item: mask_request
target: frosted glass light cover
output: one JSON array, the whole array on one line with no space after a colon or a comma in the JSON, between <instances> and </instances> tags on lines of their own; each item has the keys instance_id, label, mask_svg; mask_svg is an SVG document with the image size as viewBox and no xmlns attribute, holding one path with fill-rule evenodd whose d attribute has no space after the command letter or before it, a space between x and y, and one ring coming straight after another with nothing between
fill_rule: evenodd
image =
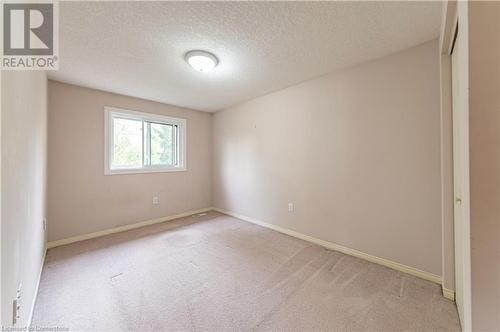
<instances>
[{"instance_id":1,"label":"frosted glass light cover","mask_svg":"<svg viewBox=\"0 0 500 332\"><path fill-rule=\"evenodd\" d=\"M212 54L208 52L202 51L191 51L187 53L185 58L189 65L195 70L201 72L210 72L216 67L218 63L218 59Z\"/></svg>"}]
</instances>

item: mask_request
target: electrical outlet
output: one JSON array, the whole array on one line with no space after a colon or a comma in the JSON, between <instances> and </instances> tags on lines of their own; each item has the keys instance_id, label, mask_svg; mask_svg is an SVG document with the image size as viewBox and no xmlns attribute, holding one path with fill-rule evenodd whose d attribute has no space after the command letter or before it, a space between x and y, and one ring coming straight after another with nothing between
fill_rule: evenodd
<instances>
[{"instance_id":1,"label":"electrical outlet","mask_svg":"<svg viewBox=\"0 0 500 332\"><path fill-rule=\"evenodd\" d=\"M21 289L22 285L20 284L16 292L16 297L13 301L13 316L12 321L13 325L16 325L17 321L20 319L21 301Z\"/></svg>"},{"instance_id":2,"label":"electrical outlet","mask_svg":"<svg viewBox=\"0 0 500 332\"><path fill-rule=\"evenodd\" d=\"M47 228L47 222L45 218L44 218L42 222L42 225L44 232Z\"/></svg>"},{"instance_id":3,"label":"electrical outlet","mask_svg":"<svg viewBox=\"0 0 500 332\"><path fill-rule=\"evenodd\" d=\"M152 199L152 204L155 205L159 204L159 198L158 196L154 196Z\"/></svg>"},{"instance_id":4,"label":"electrical outlet","mask_svg":"<svg viewBox=\"0 0 500 332\"><path fill-rule=\"evenodd\" d=\"M21 310L20 304L20 300L16 298L16 299L13 300L13 317L12 324L15 325L20 318L20 308Z\"/></svg>"},{"instance_id":5,"label":"electrical outlet","mask_svg":"<svg viewBox=\"0 0 500 332\"><path fill-rule=\"evenodd\" d=\"M288 212L294 212L295 210L295 208L294 203L290 202L289 204L288 202Z\"/></svg>"}]
</instances>

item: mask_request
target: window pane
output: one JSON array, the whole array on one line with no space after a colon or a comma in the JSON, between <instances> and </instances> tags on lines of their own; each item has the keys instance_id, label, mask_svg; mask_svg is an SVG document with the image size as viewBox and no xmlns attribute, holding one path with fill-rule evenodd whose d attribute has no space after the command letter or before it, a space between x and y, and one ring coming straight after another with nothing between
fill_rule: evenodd
<instances>
[{"instance_id":1,"label":"window pane","mask_svg":"<svg viewBox=\"0 0 500 332\"><path fill-rule=\"evenodd\" d=\"M173 165L173 144L172 135L173 137L172 125L161 124L155 123L151 123L151 143L150 147L151 155L151 165Z\"/></svg>"},{"instance_id":2,"label":"window pane","mask_svg":"<svg viewBox=\"0 0 500 332\"><path fill-rule=\"evenodd\" d=\"M131 167L135 168L142 167L142 121L138 120L123 119L119 118L113 118L113 130L114 134L113 141L114 144L113 149L113 156L112 167L116 168L125 167Z\"/></svg>"}]
</instances>

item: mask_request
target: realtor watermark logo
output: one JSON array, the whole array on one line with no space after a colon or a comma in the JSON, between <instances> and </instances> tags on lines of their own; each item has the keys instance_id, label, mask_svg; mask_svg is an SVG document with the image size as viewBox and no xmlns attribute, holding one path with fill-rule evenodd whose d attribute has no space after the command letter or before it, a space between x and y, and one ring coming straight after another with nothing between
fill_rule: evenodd
<instances>
[{"instance_id":1,"label":"realtor watermark logo","mask_svg":"<svg viewBox=\"0 0 500 332\"><path fill-rule=\"evenodd\" d=\"M3 22L2 44L1 61L0 66L2 70L58 70L58 5L57 1L37 1L36 3L18 2L4 2L1 7Z\"/></svg>"}]
</instances>

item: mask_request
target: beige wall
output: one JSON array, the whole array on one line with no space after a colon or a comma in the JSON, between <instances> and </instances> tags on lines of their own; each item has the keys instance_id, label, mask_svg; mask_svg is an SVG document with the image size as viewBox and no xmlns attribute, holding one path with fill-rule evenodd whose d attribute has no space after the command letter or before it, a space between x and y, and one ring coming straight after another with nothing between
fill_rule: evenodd
<instances>
[{"instance_id":1,"label":"beige wall","mask_svg":"<svg viewBox=\"0 0 500 332\"><path fill-rule=\"evenodd\" d=\"M417 268L441 276L441 212L439 58L438 44L436 40L396 54L297 85L214 114L214 151L213 200L214 206ZM288 201L297 205L294 214L287 211Z\"/></svg>"},{"instance_id":2,"label":"beige wall","mask_svg":"<svg viewBox=\"0 0 500 332\"><path fill-rule=\"evenodd\" d=\"M146 220L169 216L211 206L211 152L212 148L211 135L212 129L211 114L80 87L49 81L49 89L48 182L48 241L61 239L134 223ZM144 112L161 114L187 119L187 171L181 172L117 175L104 176L104 106L111 106ZM159 196L160 205L152 205L152 196Z\"/></svg>"},{"instance_id":3,"label":"beige wall","mask_svg":"<svg viewBox=\"0 0 500 332\"><path fill-rule=\"evenodd\" d=\"M22 283L20 319L16 327L25 327L28 323L43 258L45 245L45 233L43 229L43 221L46 210L46 142L47 116L47 80L45 72L39 71L23 72L3 71L2 75L1 104L2 109L1 132L1 175L2 181L1 194L2 204L1 219L1 304L1 326L12 326L12 305L18 286Z\"/></svg>"},{"instance_id":4,"label":"beige wall","mask_svg":"<svg viewBox=\"0 0 500 332\"><path fill-rule=\"evenodd\" d=\"M469 2L469 133L470 155L471 258L472 296L472 327L474 331L500 331L500 2Z\"/></svg>"}]
</instances>

